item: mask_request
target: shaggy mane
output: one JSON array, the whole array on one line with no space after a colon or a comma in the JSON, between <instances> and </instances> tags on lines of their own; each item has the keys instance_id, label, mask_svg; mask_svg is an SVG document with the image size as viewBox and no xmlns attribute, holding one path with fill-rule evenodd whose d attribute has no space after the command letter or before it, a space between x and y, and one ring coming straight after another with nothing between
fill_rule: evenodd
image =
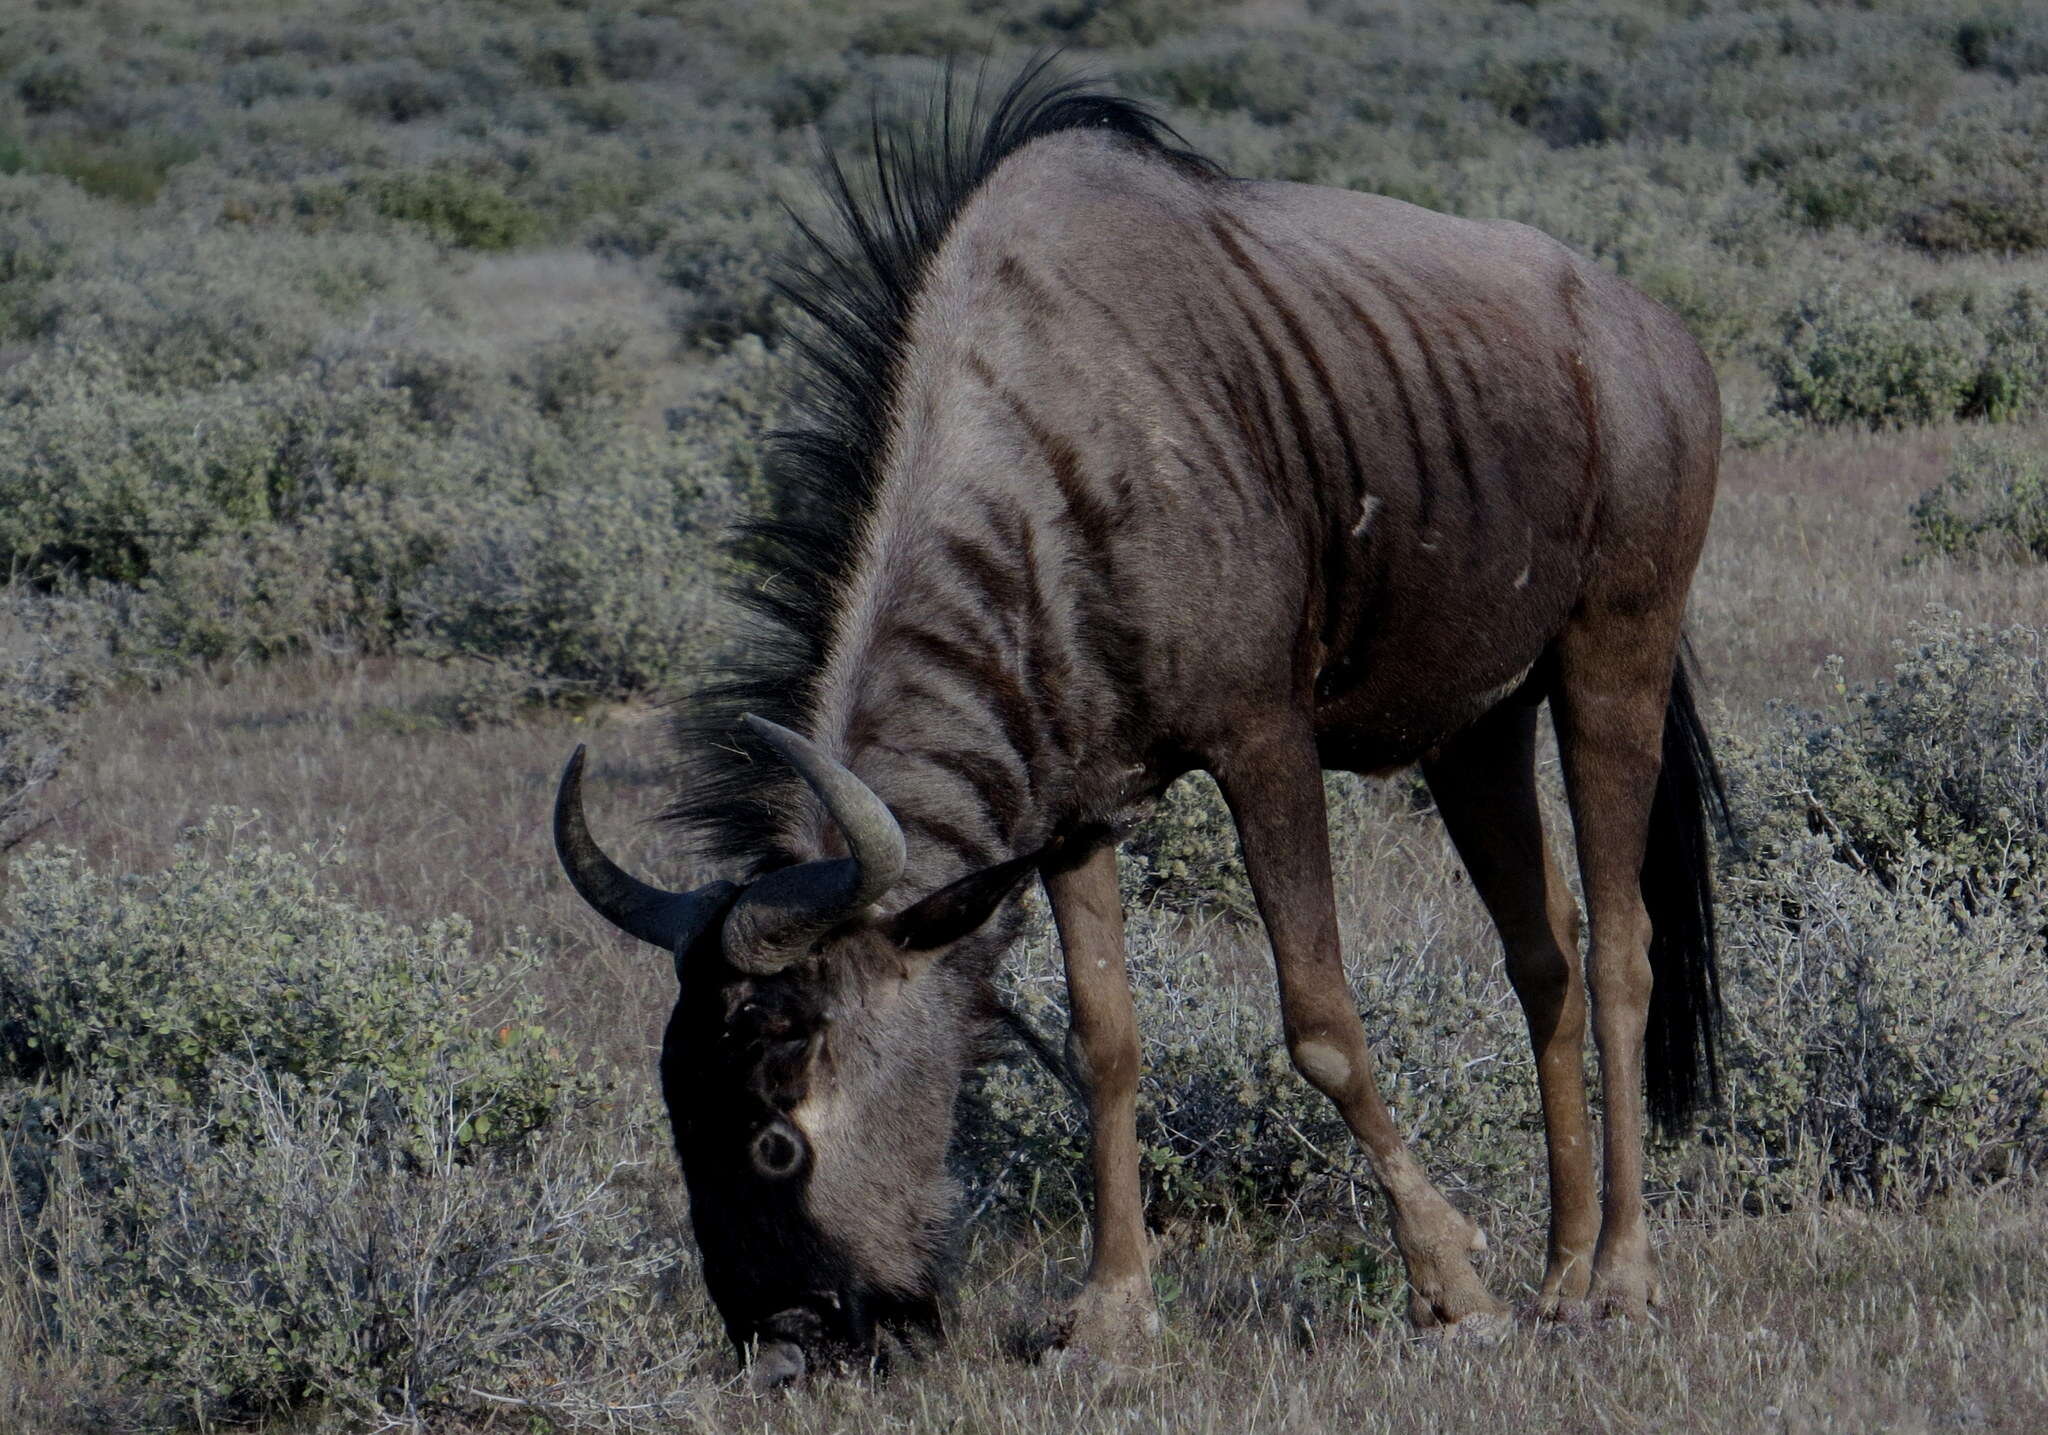
<instances>
[{"instance_id":1,"label":"shaggy mane","mask_svg":"<svg viewBox=\"0 0 2048 1435\"><path fill-rule=\"evenodd\" d=\"M908 321L929 263L967 202L1002 161L1037 138L1073 129L1106 129L1173 162L1213 175L1216 167L1179 146L1180 137L1146 107L1055 75L1049 57L1033 61L991 101L979 77L962 113L952 69L915 122L873 120L859 184L829 148L819 168L830 209L822 226L795 217L801 243L777 275L776 288L804 317L793 339L792 426L769 436L764 465L771 511L741 526L726 550L736 572L728 592L749 617L734 651L723 657L676 713L678 795L666 816L684 828L701 858L747 868L727 874L741 879L790 860L782 830L798 781L738 719L750 711L803 732L864 518L876 501L888 420L902 368Z\"/></svg>"}]
</instances>

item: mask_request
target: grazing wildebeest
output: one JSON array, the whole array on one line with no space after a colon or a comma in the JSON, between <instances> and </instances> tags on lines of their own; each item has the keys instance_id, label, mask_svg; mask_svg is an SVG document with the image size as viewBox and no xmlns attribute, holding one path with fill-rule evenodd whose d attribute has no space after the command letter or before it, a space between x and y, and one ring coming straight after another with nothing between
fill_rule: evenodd
<instances>
[{"instance_id":1,"label":"grazing wildebeest","mask_svg":"<svg viewBox=\"0 0 2048 1435\"><path fill-rule=\"evenodd\" d=\"M878 1329L933 1323L954 1188L944 1164L958 1090L994 1018L990 974L1019 927L1018 886L1038 874L1062 939L1073 1018L1065 1052L1092 1119L1092 1261L1063 1338L1104 1351L1154 1324L1133 1112L1140 1056L1126 974L1114 839L1129 815L1193 768L1212 773L1229 805L1277 968L1286 1042L1301 1073L1338 1105L1386 1193L1419 1327L1501 1312L1469 1263L1483 1236L1428 1180L1383 1104L1340 958L1321 771L1379 772L1417 762L1498 931L1533 1042L1549 1151L1552 1223L1539 1304L1639 1312L1659 1299L1642 1199L1645 1112L1680 1120L1712 1082L1713 965L1705 822L1717 785L1681 663L1681 616L1716 484L1719 411L1714 375L1678 320L1625 283L1526 226L1455 219L1382 197L1225 177L1137 105L1048 80L1039 66L964 126L943 99L921 139L884 131L866 190L830 165L838 227L786 287L810 319L807 423L773 446L784 512L743 539L748 597L767 627L685 717L679 817L734 879L672 894L626 876L591 841L572 758L555 812L559 853L583 898L626 932L674 951L680 987L660 1066L709 1289L733 1337L774 1377L875 1346ZM1548 699L1559 740L1591 930L1583 976L1577 907L1544 842L1533 768L1539 705ZM1604 1103L1604 1190L1597 1200L1582 1056L1589 984Z\"/></svg>"}]
</instances>

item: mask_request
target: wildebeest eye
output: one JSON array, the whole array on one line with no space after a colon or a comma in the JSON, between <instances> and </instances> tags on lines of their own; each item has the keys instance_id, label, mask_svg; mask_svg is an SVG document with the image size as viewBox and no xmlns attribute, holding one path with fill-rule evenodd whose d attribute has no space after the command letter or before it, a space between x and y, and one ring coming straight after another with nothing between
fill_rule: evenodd
<instances>
[{"instance_id":1,"label":"wildebeest eye","mask_svg":"<svg viewBox=\"0 0 2048 1435\"><path fill-rule=\"evenodd\" d=\"M793 1127L783 1121L774 1121L762 1128L752 1142L751 1156L754 1167L762 1177L772 1180L784 1180L795 1174L803 1162L805 1154L803 1138Z\"/></svg>"}]
</instances>

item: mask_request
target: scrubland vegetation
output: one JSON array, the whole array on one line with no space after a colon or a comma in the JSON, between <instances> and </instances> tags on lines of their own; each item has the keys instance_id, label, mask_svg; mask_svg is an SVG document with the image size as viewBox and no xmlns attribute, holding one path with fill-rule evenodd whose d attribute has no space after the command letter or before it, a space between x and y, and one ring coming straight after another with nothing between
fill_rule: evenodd
<instances>
[{"instance_id":1,"label":"scrubland vegetation","mask_svg":"<svg viewBox=\"0 0 2048 1435\"><path fill-rule=\"evenodd\" d=\"M1165 0L349 5L107 0L0 16L0 1064L0 1429L34 1431L178 1428L1426 1428L2037 1429L2047 1422L2048 1146L2048 14L2000 3L1169 3ZM566 896L542 835L554 764L595 727L594 807L613 825L664 806L658 698L728 642L717 596L717 532L772 497L754 443L776 417L791 335L768 277L819 137L856 144L874 97L928 84L946 54L994 52L997 72L1046 44L1117 79L1233 172L1373 189L1461 213L1529 221L1597 256L1685 315L1722 374L1730 449L1694 618L1741 837L1722 853L1725 1105L1653 1165L1671 1314L1654 1330L1519 1329L1494 1351L1417 1347L1400 1327L1399 1271L1341 1124L1285 1064L1262 949L1213 788L1186 782L1125 857L1148 1074L1141 1120L1168 1329L1155 1368L1114 1384L1008 1359L1014 1335L1079 1276L1083 1123L1059 1085L1021 1055L986 1069L962 1118L962 1298L953 1344L904 1379L843 1381L761 1403L742 1393L698 1284L649 1070L672 979ZM1494 1288L1522 1294L1538 1270L1544 1193L1530 1057L1490 932L1416 783L1330 780L1348 958L1390 1099L1438 1178L1495 1233ZM1013 1004L1044 1032L1063 1024L1057 957L1041 920L1010 963ZM615 843L640 868L701 877L645 824Z\"/></svg>"}]
</instances>

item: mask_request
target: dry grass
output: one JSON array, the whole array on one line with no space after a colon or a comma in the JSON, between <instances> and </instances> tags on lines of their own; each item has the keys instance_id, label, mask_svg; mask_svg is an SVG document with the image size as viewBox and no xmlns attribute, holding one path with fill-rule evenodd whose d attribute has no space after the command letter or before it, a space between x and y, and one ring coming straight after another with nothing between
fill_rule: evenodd
<instances>
[{"instance_id":1,"label":"dry grass","mask_svg":"<svg viewBox=\"0 0 2048 1435\"><path fill-rule=\"evenodd\" d=\"M2039 1431L2048 1421L2048 1265L2037 1238L2048 1209L2038 1193L2007 1192L1956 1199L1917 1216L1838 1209L1723 1224L1666 1225L1663 1273L1680 1300L1668 1319L1649 1327L1601 1328L1518 1323L1498 1346L1437 1345L1308 1289L1297 1274L1304 1244L1215 1226L1165 1233L1158 1258L1168 1326L1150 1367L1108 1379L1099 1368L1022 1365L1010 1355L1019 1332L1078 1279L1078 1232L1050 1231L985 1238L972 1248L948 1348L897 1377L819 1382L790 1395L752 1396L728 1355L713 1345L678 1371L633 1392L610 1416L572 1389L526 1395L553 1416L685 1430L961 1432L1197 1432L1362 1430L1410 1432L1752 1430L1795 1432ZM1540 1241L1532 1236L1503 1243L1490 1268L1496 1285L1523 1292L1539 1267ZM683 1344L702 1338L701 1317L676 1330Z\"/></svg>"},{"instance_id":2,"label":"dry grass","mask_svg":"<svg viewBox=\"0 0 2048 1435\"><path fill-rule=\"evenodd\" d=\"M1383 1299L1348 1301L1307 1274L1311 1254L1387 1258L1377 1223L1266 1230L1187 1226L1162 1234L1160 1271L1169 1324L1155 1367L1105 1386L1097 1371L1025 1367L1010 1357L1019 1326L1074 1287L1085 1245L1075 1230L980 1231L968 1253L950 1347L901 1379L827 1382L765 1401L746 1394L687 1269L675 1307L641 1334L661 1374L601 1391L488 1391L453 1427L506 1429L533 1415L722 1430L1428 1430L1563 1429L2030 1430L2048 1427L2048 1266L2035 1237L2048 1213L2038 1190L1964 1197L1924 1213L1811 1212L1768 1219L1663 1218L1659 1231L1675 1315L1653 1331L1518 1327L1498 1349L1435 1349L1380 1321ZM455 675L426 664L382 660L227 672L116 701L94 718L84 751L55 787L49 837L126 868L161 864L182 828L218 804L259 809L274 840L315 841L342 825L359 860L338 874L352 896L408 920L463 911L491 945L526 927L550 955L545 987L558 1019L598 1053L647 1074L671 989L666 964L604 929L566 892L547 849L545 815L557 764L576 740L596 749L592 806L606 841L632 866L687 882L663 831L648 821L661 804L664 740L657 711L634 708L464 733L448 722ZM1760 721L1766 699L1825 700L1815 675L1826 653L1844 653L1853 677L1881 676L1890 644L1930 600L1991 621L2048 609L2048 571L2007 566L1911 562L1906 506L1940 476L1953 430L1819 437L1728 457L1722 507L1697 588L1695 626L1714 689L1734 722ZM1438 828L1391 788L1366 805L1382 818L1349 844L1339 886L1353 955L1400 950L1436 960L1492 960L1493 938ZM1541 1214L1533 1148L1527 1209L1478 1211L1500 1239L1489 1278L1505 1294L1525 1294L1539 1267ZM10 1417L55 1412L85 1373L22 1372ZM1265 979L1254 933L1229 965L1251 982ZM490 1395L538 1401L525 1412ZM604 1412L604 1400L649 1408Z\"/></svg>"},{"instance_id":3,"label":"dry grass","mask_svg":"<svg viewBox=\"0 0 2048 1435\"><path fill-rule=\"evenodd\" d=\"M2048 566L1920 557L1906 517L1914 499L1939 483L1963 427L1939 427L1901 432L1808 434L1779 447L1725 455L1715 519L1695 588L1693 626L1712 692L1736 714L1751 712L1773 697L1815 706L1827 697L1820 680L1821 664L1831 653L1843 656L1850 681L1870 682L1890 674L1891 646L1930 603L1958 610L1971 622L2007 623L2048 612ZM2019 441L2048 444L2048 431L2019 431Z\"/></svg>"},{"instance_id":4,"label":"dry grass","mask_svg":"<svg viewBox=\"0 0 2048 1435\"><path fill-rule=\"evenodd\" d=\"M725 1356L708 1353L688 1381L685 1424L779 1428L974 1428L1231 1429L1359 1424L1386 1429L1496 1429L1511 1412L1572 1428L1662 1426L1682 1409L1713 1410L1717 1427L1756 1427L1779 1410L1784 1428L2033 1428L2043 1411L2039 1255L2020 1235L2043 1215L2037 1196L1947 1207L1927 1218L1830 1216L1667 1229L1666 1272L1682 1310L1665 1332L1517 1332L1499 1352L1427 1351L1395 1329L1344 1327L1309 1337L1294 1246L1212 1229L1169 1238L1162 1266L1172 1328L1157 1368L1105 1393L1083 1374L1021 1370L1002 1358L1014 1319L1052 1299L1076 1277L1080 1240L1070 1231L988 1239L972 1254L955 1344L918 1375L874 1391L849 1383L762 1405L727 1390ZM642 820L660 804L661 735L651 712L622 709L572 732L554 723L462 733L443 720L450 678L438 668L386 661L356 666L305 665L189 682L106 709L56 796L55 837L124 867L160 863L182 828L217 803L260 809L273 838L312 841L342 823L360 860L343 874L361 901L413 919L462 910L489 943L527 926L554 952L549 992L559 1013L606 1055L644 1072L667 997L667 974L569 901L547 857L544 818L554 766L570 742L589 736L600 753L592 804L623 856L659 872L663 835ZM1920 602L1941 600L1991 618L2047 596L2040 571L1906 563L1905 504L1939 476L1950 434L1803 440L1779 452L1731 455L1721 516L1700 581L1696 626L1723 699L1752 717L1764 697L1810 694L1820 657L1838 651L1871 675ZM1394 819L1360 843L1342 882L1353 950L1391 941L1449 958L1491 954L1491 939L1433 822ZM1536 1271L1535 1210L1515 1221L1494 1281L1515 1289Z\"/></svg>"}]
</instances>

